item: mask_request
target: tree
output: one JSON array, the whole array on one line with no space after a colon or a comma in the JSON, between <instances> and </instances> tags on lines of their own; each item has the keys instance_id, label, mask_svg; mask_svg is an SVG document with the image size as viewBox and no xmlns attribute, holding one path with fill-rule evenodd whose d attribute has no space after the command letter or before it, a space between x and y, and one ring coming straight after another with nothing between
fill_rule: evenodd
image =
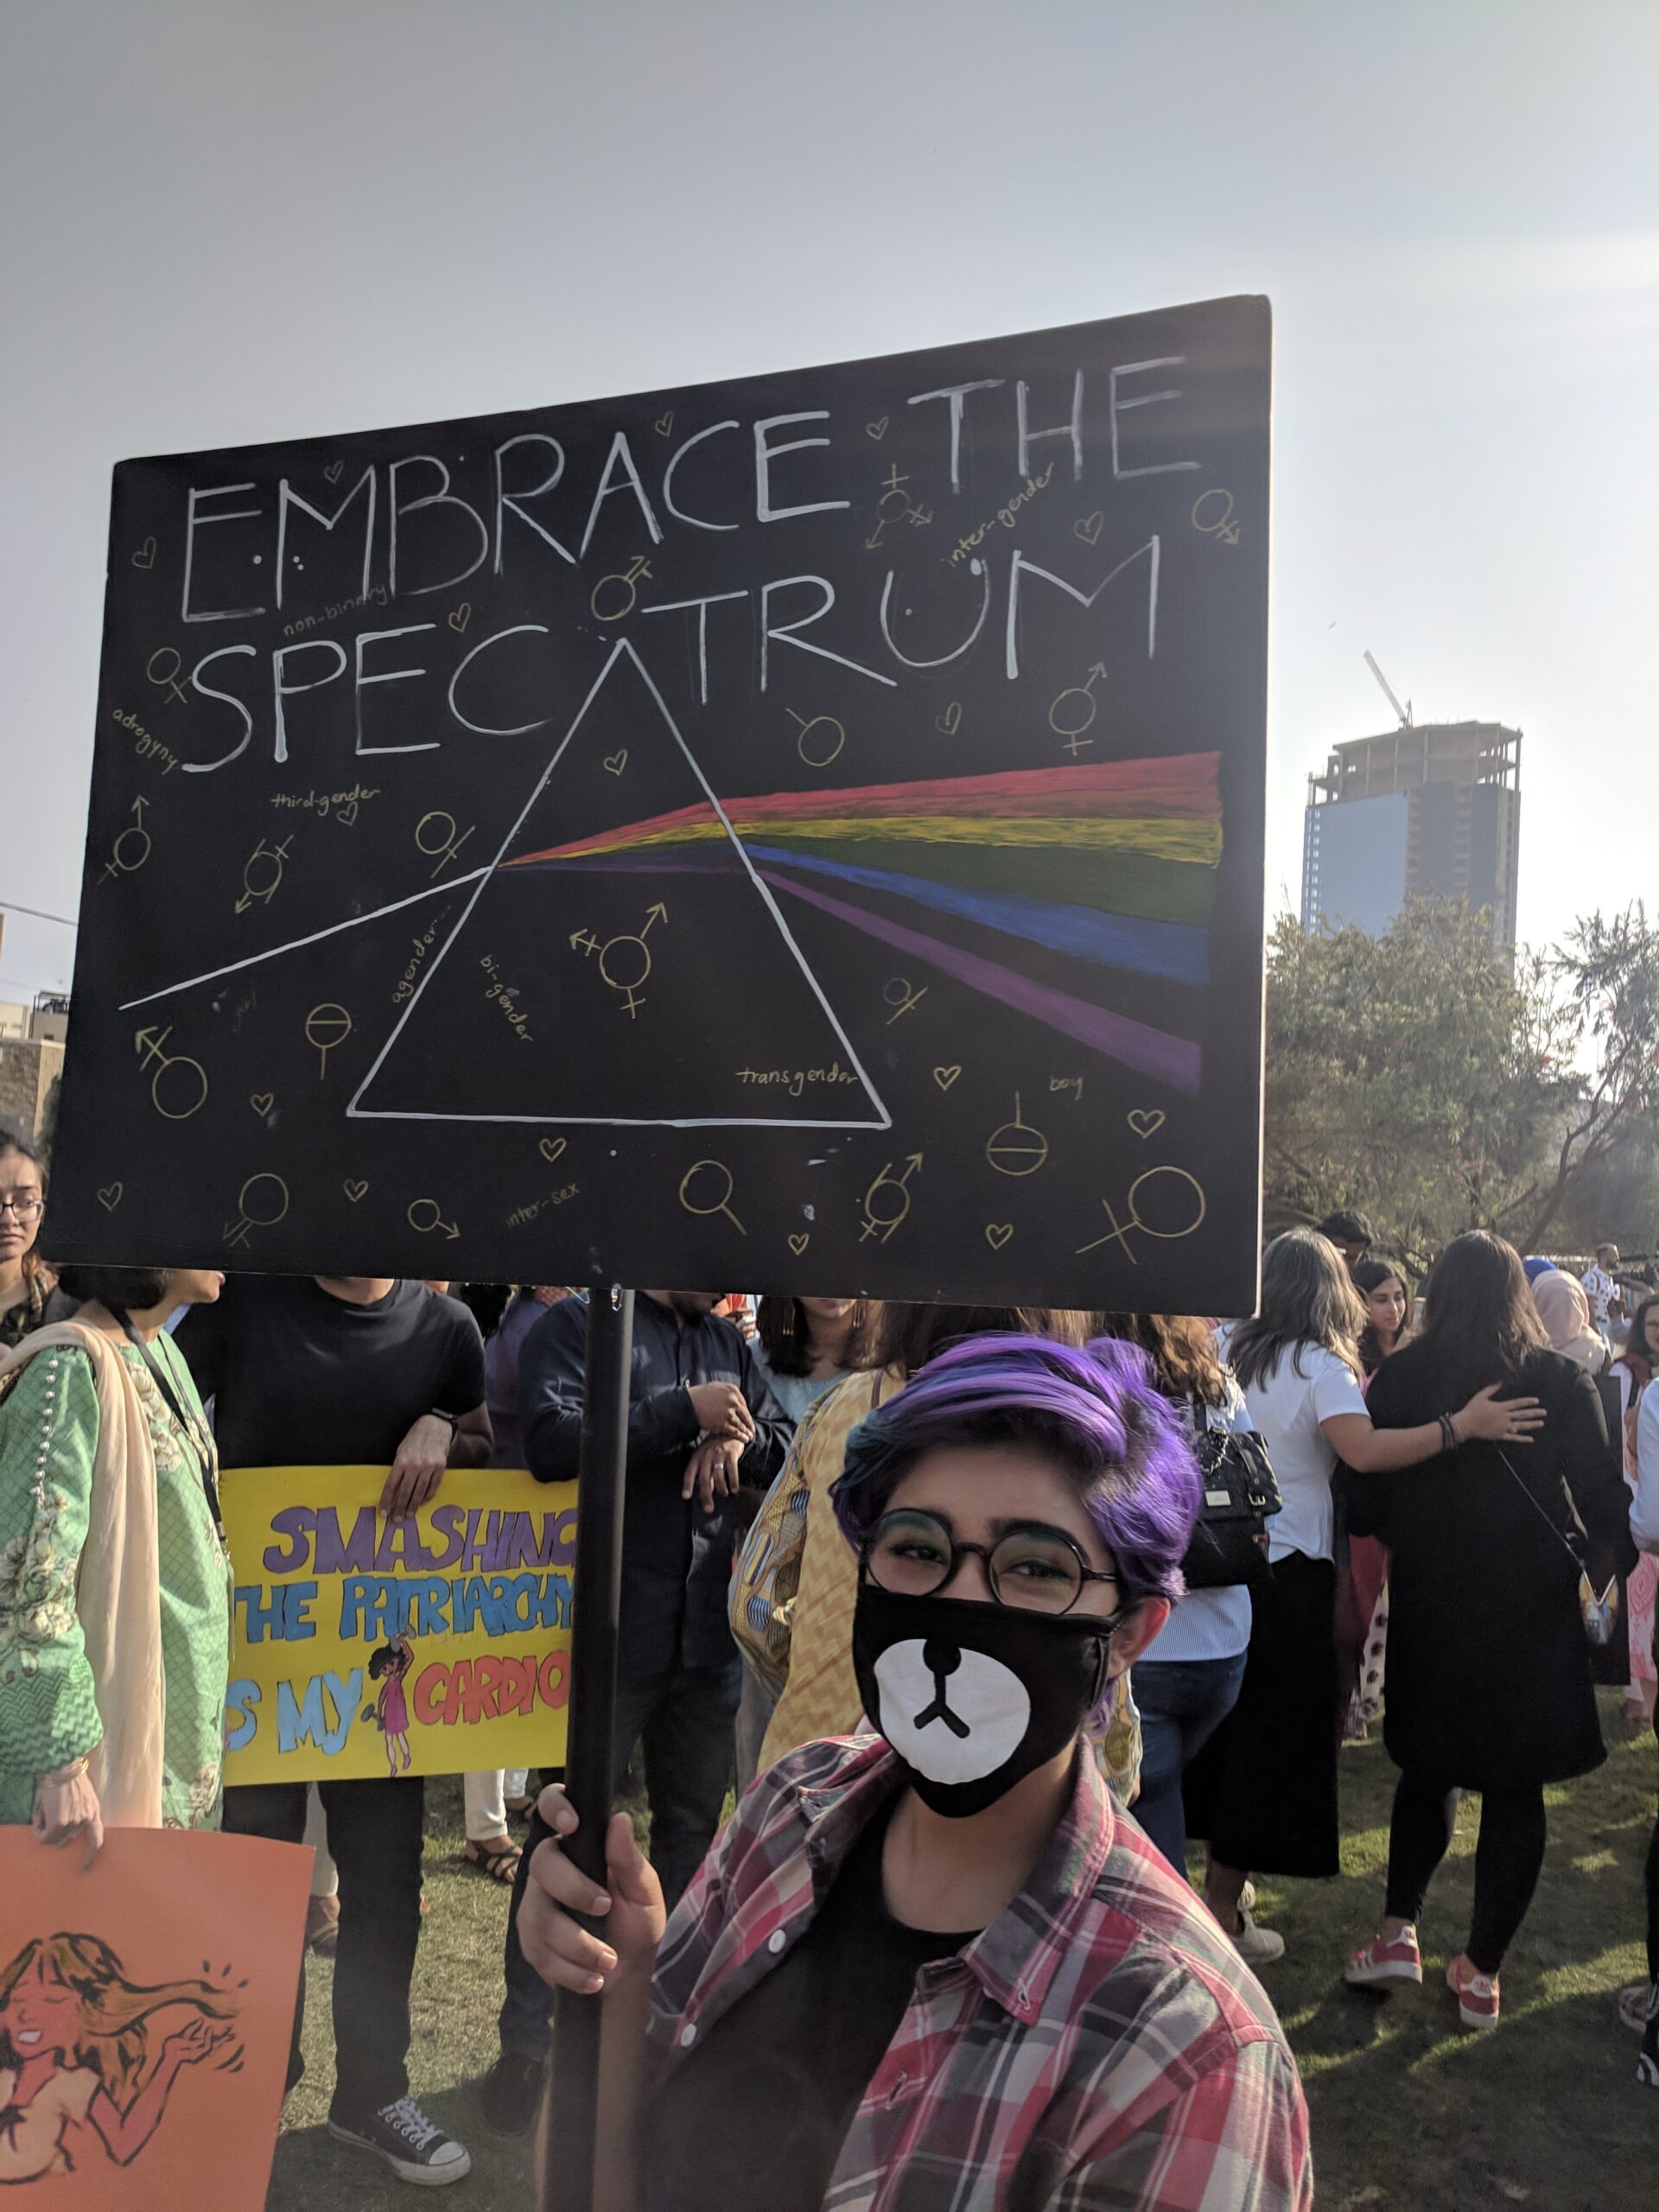
<instances>
[{"instance_id":1,"label":"tree","mask_svg":"<svg viewBox=\"0 0 1659 2212\"><path fill-rule=\"evenodd\" d=\"M1587 1253L1605 1238L1618 1242L1627 1252L1652 1254L1659 1246L1659 1118L1646 1115L1630 1122L1600 1159L1586 1163L1573 1179L1550 1231L1554 1243L1573 1253Z\"/></svg>"},{"instance_id":2,"label":"tree","mask_svg":"<svg viewBox=\"0 0 1659 2212\"><path fill-rule=\"evenodd\" d=\"M1287 916L1269 939L1268 1009L1267 1202L1271 1227L1316 1221L1336 1205L1357 1205L1372 1216L1382 1244L1418 1270L1459 1230L1490 1226L1529 1250L1562 1218L1573 1192L1659 1127L1659 937L1638 904L1615 918L1580 920L1562 948L1510 962L1493 949L1486 923L1459 901L1412 901L1379 938L1351 927L1309 937Z\"/></svg>"},{"instance_id":3,"label":"tree","mask_svg":"<svg viewBox=\"0 0 1659 2212\"><path fill-rule=\"evenodd\" d=\"M1649 925L1643 902L1637 901L1607 921L1599 912L1578 922L1564 946L1546 963L1553 993L1553 1035L1586 1070L1548 1161L1516 1205L1527 1212L1526 1245L1535 1248L1560 1217L1575 1189L1624 1154L1639 1158L1659 1141L1659 925ZM1659 1223L1648 1222L1645 1235L1659 1241Z\"/></svg>"}]
</instances>

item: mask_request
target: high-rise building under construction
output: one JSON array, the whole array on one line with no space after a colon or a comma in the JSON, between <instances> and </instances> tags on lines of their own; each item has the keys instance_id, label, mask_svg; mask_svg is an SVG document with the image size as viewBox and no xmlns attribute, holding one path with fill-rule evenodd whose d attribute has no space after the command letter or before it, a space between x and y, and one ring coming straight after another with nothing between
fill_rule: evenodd
<instances>
[{"instance_id":1,"label":"high-rise building under construction","mask_svg":"<svg viewBox=\"0 0 1659 2212\"><path fill-rule=\"evenodd\" d=\"M1452 724L1405 724L1386 734L1336 745L1323 772L1310 775L1305 823L1301 920L1307 930L1351 924L1381 933L1412 896L1465 897L1471 908L1490 912L1495 944L1513 948L1516 934L1521 733L1497 724L1465 721Z\"/></svg>"}]
</instances>

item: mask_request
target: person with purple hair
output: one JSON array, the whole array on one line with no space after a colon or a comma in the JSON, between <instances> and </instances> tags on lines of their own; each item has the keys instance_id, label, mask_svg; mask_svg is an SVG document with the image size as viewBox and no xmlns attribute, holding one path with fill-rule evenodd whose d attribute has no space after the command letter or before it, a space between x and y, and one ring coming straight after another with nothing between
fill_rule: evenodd
<instances>
[{"instance_id":1,"label":"person with purple hair","mask_svg":"<svg viewBox=\"0 0 1659 2212\"><path fill-rule=\"evenodd\" d=\"M1084 1740L1090 1713L1167 1618L1199 1505L1198 1472L1181 1422L1138 1347L1103 1339L1080 1349L1026 1335L972 1338L935 1357L852 1433L832 1503L859 1567L850 1646L871 1733L806 1743L760 1774L670 1919L626 1813L610 1820L602 1892L563 1852L579 1815L558 1788L542 1799L553 1838L535 1853L519 1923L524 1953L549 1984L603 2001L596 2203L606 2212L807 2212L827 2202L988 2212L1011 2203L1096 2212L1167 2212L1224 2202L1233 2212L1300 2212L1313 2202L1306 2113L1293 2058L1268 2000L1214 1919L1109 1796Z\"/></svg>"}]
</instances>

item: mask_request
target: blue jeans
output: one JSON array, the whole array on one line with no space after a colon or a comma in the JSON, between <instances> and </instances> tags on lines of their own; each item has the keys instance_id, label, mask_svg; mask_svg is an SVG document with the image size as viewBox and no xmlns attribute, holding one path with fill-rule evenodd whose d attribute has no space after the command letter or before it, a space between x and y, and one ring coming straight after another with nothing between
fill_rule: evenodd
<instances>
[{"instance_id":1,"label":"blue jeans","mask_svg":"<svg viewBox=\"0 0 1659 2212\"><path fill-rule=\"evenodd\" d=\"M712 1669L683 1669L665 1676L619 1678L613 1742L613 1792L620 1786L636 1744L641 1745L651 1818L650 1854L671 1913L697 1870L716 1832L734 1767L734 1722L741 1688L742 1663L734 1649L728 1663ZM502 2050L533 2058L547 2050L552 1994L524 1958L517 1937L517 1916L534 1849L550 1833L534 1815L516 1876L505 1945L505 1997L499 2021Z\"/></svg>"},{"instance_id":2,"label":"blue jeans","mask_svg":"<svg viewBox=\"0 0 1659 2212\"><path fill-rule=\"evenodd\" d=\"M1186 1834L1181 1783L1182 1773L1234 1706L1243 1679L1248 1653L1225 1658L1163 1662L1150 1659L1134 1666L1131 1687L1141 1715L1143 1749L1141 1793L1132 1808L1144 1832L1185 1879Z\"/></svg>"}]
</instances>

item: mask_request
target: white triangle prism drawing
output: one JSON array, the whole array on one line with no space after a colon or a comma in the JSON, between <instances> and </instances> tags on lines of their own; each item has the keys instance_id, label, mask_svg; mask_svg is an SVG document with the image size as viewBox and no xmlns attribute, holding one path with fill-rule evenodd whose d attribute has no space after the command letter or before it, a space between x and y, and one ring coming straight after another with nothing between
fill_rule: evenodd
<instances>
[{"instance_id":1,"label":"white triangle prism drawing","mask_svg":"<svg viewBox=\"0 0 1659 2212\"><path fill-rule=\"evenodd\" d=\"M548 761L488 868L481 871L464 909L435 955L346 1110L349 1119L469 1123L582 1124L613 1127L709 1128L725 1127L808 1129L888 1129L893 1121L822 987L801 951L770 888L755 872L723 808L675 721L656 683L632 643L625 637L616 641L577 713ZM446 957L464 933L474 910L509 855L563 756L615 669L625 659L632 663L702 792L713 810L742 868L817 1003L865 1096L869 1111L804 1117L769 1115L615 1116L548 1112L440 1111L370 1107L363 1103Z\"/></svg>"}]
</instances>

